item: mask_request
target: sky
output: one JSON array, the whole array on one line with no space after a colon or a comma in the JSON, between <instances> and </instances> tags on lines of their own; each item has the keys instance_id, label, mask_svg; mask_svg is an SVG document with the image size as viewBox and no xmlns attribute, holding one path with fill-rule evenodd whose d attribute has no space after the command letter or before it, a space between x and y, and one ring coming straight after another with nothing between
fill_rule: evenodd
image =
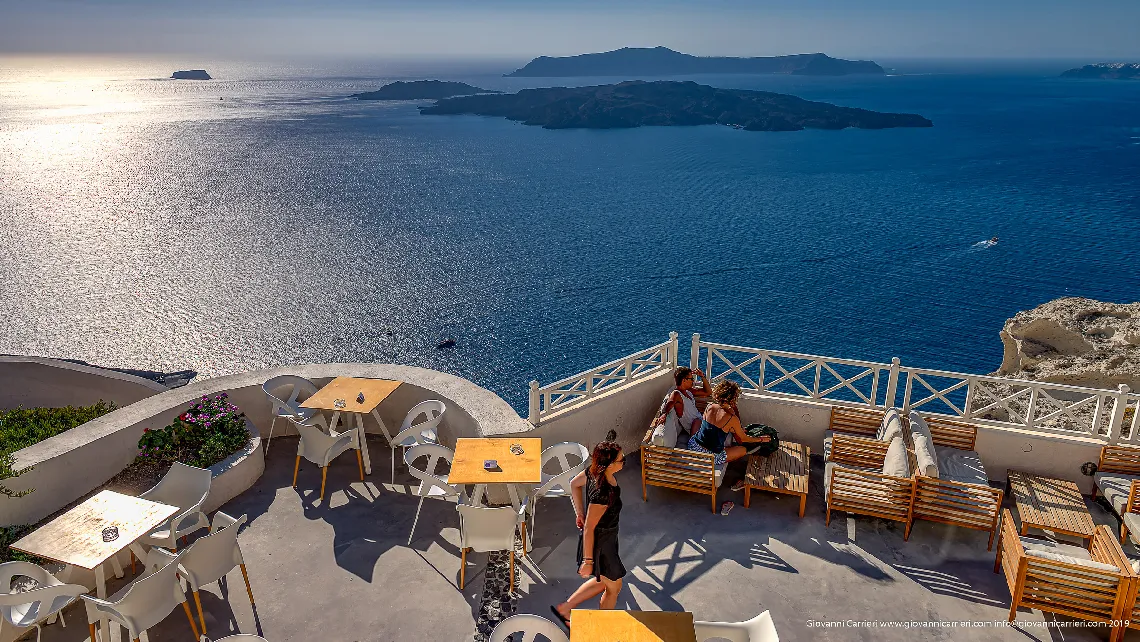
<instances>
[{"instance_id":1,"label":"sky","mask_svg":"<svg viewBox=\"0 0 1140 642\"><path fill-rule=\"evenodd\" d=\"M632 46L663 46L698 55L772 55L818 51L845 58L1049 58L1140 61L1140 0L577 0L129 0L0 0L0 54L185 54L248 57L472 57L528 59L540 55L567 55Z\"/></svg>"}]
</instances>

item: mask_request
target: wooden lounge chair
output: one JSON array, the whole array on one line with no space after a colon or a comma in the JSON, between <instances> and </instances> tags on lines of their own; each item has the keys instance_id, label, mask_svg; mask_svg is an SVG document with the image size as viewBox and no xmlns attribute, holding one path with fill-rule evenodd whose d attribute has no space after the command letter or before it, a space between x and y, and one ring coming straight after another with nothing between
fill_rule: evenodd
<instances>
[{"instance_id":1,"label":"wooden lounge chair","mask_svg":"<svg viewBox=\"0 0 1140 642\"><path fill-rule=\"evenodd\" d=\"M1094 485L1093 498L1100 492L1121 518L1120 539L1122 545L1131 531L1134 540L1140 543L1137 535L1140 531L1140 448L1129 446L1119 446L1107 445L1102 447L1098 464L1097 471L1094 476Z\"/></svg>"},{"instance_id":2,"label":"wooden lounge chair","mask_svg":"<svg viewBox=\"0 0 1140 642\"><path fill-rule=\"evenodd\" d=\"M1003 509L994 573L1003 572L1011 594L1010 622L1014 621L1019 608L1033 608L1095 622L1118 623L1132 614L1137 575L1107 525L1098 526L1088 549L1018 536L1010 510ZM1114 626L1110 639L1114 642L1122 639L1125 627Z\"/></svg>"},{"instance_id":3,"label":"wooden lounge chair","mask_svg":"<svg viewBox=\"0 0 1140 642\"><path fill-rule=\"evenodd\" d=\"M938 463L939 477L930 477L917 462L914 451L913 420L906 417L908 449L914 474L915 490L912 518L990 532L987 550L991 550L997 530L1004 491L990 486L980 456L975 450L977 427L969 424L932 417L926 418Z\"/></svg>"},{"instance_id":4,"label":"wooden lounge chair","mask_svg":"<svg viewBox=\"0 0 1140 642\"><path fill-rule=\"evenodd\" d=\"M652 485L710 495L712 511L717 512L717 490L723 478L723 468L718 468L715 463L715 455L689 450L685 448L654 445L651 440L652 430L648 430L641 446L641 467L643 491L643 500L647 501L647 486Z\"/></svg>"},{"instance_id":5,"label":"wooden lounge chair","mask_svg":"<svg viewBox=\"0 0 1140 642\"><path fill-rule=\"evenodd\" d=\"M889 475L882 472L889 444L876 439L834 433L831 439L831 448L825 468L826 524L830 524L831 511L841 511L853 514L861 514L905 523L904 539L908 539L912 522L911 509L913 502L914 482L912 478Z\"/></svg>"}]
</instances>

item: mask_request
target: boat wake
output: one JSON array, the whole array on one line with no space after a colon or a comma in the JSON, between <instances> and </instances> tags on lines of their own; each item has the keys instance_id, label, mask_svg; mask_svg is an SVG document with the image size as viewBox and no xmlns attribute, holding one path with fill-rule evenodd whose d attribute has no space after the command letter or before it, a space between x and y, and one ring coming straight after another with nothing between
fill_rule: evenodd
<instances>
[{"instance_id":1,"label":"boat wake","mask_svg":"<svg viewBox=\"0 0 1140 642\"><path fill-rule=\"evenodd\" d=\"M998 242L998 237L994 237L987 240L980 241L971 245L971 249L984 249L989 248L995 246Z\"/></svg>"}]
</instances>

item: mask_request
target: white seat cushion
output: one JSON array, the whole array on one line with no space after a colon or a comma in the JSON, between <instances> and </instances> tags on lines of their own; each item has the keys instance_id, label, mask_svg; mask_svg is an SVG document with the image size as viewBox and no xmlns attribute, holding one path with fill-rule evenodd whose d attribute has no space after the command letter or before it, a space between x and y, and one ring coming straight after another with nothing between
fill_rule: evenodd
<instances>
[{"instance_id":1,"label":"white seat cushion","mask_svg":"<svg viewBox=\"0 0 1140 642\"><path fill-rule=\"evenodd\" d=\"M905 445L900 434L895 436L890 442L885 455L883 467L881 472L885 475L904 478L909 478L911 474Z\"/></svg>"},{"instance_id":2,"label":"white seat cushion","mask_svg":"<svg viewBox=\"0 0 1140 642\"><path fill-rule=\"evenodd\" d=\"M881 441L890 442L896 436L901 437L903 434L902 420L899 411L895 408L891 408L885 413L875 438Z\"/></svg>"},{"instance_id":3,"label":"white seat cushion","mask_svg":"<svg viewBox=\"0 0 1140 642\"><path fill-rule=\"evenodd\" d=\"M1128 528L1129 534L1129 538L1140 546L1140 514L1133 512L1129 512L1124 515L1122 519L1124 525Z\"/></svg>"},{"instance_id":4,"label":"white seat cushion","mask_svg":"<svg viewBox=\"0 0 1140 642\"><path fill-rule=\"evenodd\" d=\"M911 430L911 436L919 472L928 477L935 478L940 477L936 459L937 453L928 423L916 412L911 410L909 417Z\"/></svg>"},{"instance_id":5,"label":"white seat cushion","mask_svg":"<svg viewBox=\"0 0 1140 642\"><path fill-rule=\"evenodd\" d=\"M1132 480L1140 479L1140 476L1129 475L1121 473L1099 472L1094 475L1094 480L1103 495L1116 511L1118 515L1124 513L1130 490Z\"/></svg>"},{"instance_id":6,"label":"white seat cushion","mask_svg":"<svg viewBox=\"0 0 1140 642\"><path fill-rule=\"evenodd\" d=\"M980 457L977 452L945 447L940 447L936 452L938 464L939 478L957 482L989 486L989 481Z\"/></svg>"},{"instance_id":7,"label":"white seat cushion","mask_svg":"<svg viewBox=\"0 0 1140 642\"><path fill-rule=\"evenodd\" d=\"M829 430L824 432L823 449L823 457L825 462L830 461L830 456L832 448L832 443L834 436L834 431Z\"/></svg>"}]
</instances>

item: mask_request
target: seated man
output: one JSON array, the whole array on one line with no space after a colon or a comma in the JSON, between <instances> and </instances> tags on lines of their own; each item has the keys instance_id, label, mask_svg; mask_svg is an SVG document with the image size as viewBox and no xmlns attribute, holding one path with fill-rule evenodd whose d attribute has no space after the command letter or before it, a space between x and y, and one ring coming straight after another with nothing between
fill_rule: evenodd
<instances>
[{"instance_id":1,"label":"seated man","mask_svg":"<svg viewBox=\"0 0 1140 642\"><path fill-rule=\"evenodd\" d=\"M711 396L711 391L708 382L704 374L699 368L695 370L682 366L675 369L673 374L676 386L666 397L658 414L650 426L654 428L663 424L667 421L676 421L680 429L692 435L698 430L701 419L701 414L697 408L694 390L696 375L701 378L703 390L700 394L704 397Z\"/></svg>"},{"instance_id":2,"label":"seated man","mask_svg":"<svg viewBox=\"0 0 1140 642\"><path fill-rule=\"evenodd\" d=\"M737 405L741 390L739 385L732 381L722 380L714 389L712 395L715 402L709 404L705 411L699 428L689 440L688 447L692 450L716 455L715 462L717 466L743 458L771 440L768 436L756 438L748 435L742 426ZM725 446L729 434L734 437L737 445ZM742 480L733 486L733 490L742 490L744 482Z\"/></svg>"}]
</instances>

